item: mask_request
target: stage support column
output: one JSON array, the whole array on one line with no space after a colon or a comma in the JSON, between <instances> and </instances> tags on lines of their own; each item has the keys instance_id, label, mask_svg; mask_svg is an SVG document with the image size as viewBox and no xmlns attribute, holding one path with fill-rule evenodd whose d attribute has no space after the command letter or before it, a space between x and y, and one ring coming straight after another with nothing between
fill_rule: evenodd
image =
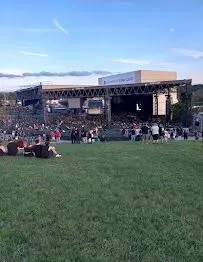
<instances>
[{"instance_id":1,"label":"stage support column","mask_svg":"<svg viewBox=\"0 0 203 262\"><path fill-rule=\"evenodd\" d=\"M47 124L47 112L46 103L47 101L45 93L43 93L42 86L41 82L40 84L40 88L41 96L40 94L42 101L42 108L44 123L46 127Z\"/></svg>"},{"instance_id":2,"label":"stage support column","mask_svg":"<svg viewBox=\"0 0 203 262\"><path fill-rule=\"evenodd\" d=\"M47 100L43 99L42 104L43 109L42 107L43 111L43 116L45 127L47 124L47 114L46 109L47 111L46 106L46 101Z\"/></svg>"},{"instance_id":3,"label":"stage support column","mask_svg":"<svg viewBox=\"0 0 203 262\"><path fill-rule=\"evenodd\" d=\"M172 114L171 101L171 97L170 90L168 90L168 94L166 96L166 123L167 123L172 120Z\"/></svg>"},{"instance_id":4,"label":"stage support column","mask_svg":"<svg viewBox=\"0 0 203 262\"><path fill-rule=\"evenodd\" d=\"M181 113L182 122L185 127L189 127L192 123L192 98L193 94L191 89L191 85L189 85L187 84L185 88L185 92L182 94L181 103L182 104Z\"/></svg>"},{"instance_id":5,"label":"stage support column","mask_svg":"<svg viewBox=\"0 0 203 262\"><path fill-rule=\"evenodd\" d=\"M83 106L85 102L87 99L88 98L80 98L80 110L84 109L83 108Z\"/></svg>"},{"instance_id":6,"label":"stage support column","mask_svg":"<svg viewBox=\"0 0 203 262\"><path fill-rule=\"evenodd\" d=\"M111 125L111 102L112 98L110 96L106 96L108 97L105 97L105 106L106 118L108 126L109 128Z\"/></svg>"},{"instance_id":7,"label":"stage support column","mask_svg":"<svg viewBox=\"0 0 203 262\"><path fill-rule=\"evenodd\" d=\"M157 98L159 97L157 93L154 95L154 114L157 118L158 116L159 111L157 110L159 110L158 105L159 100L158 102L159 99Z\"/></svg>"}]
</instances>

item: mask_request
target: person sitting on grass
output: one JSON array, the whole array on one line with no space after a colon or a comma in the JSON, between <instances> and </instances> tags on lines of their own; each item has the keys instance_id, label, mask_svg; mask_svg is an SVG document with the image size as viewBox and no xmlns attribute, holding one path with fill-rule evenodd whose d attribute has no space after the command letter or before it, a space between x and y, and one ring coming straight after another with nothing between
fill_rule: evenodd
<instances>
[{"instance_id":1,"label":"person sitting on grass","mask_svg":"<svg viewBox=\"0 0 203 262\"><path fill-rule=\"evenodd\" d=\"M2 141L0 141L0 156L2 156L6 155L6 150L4 146Z\"/></svg>"},{"instance_id":2,"label":"person sitting on grass","mask_svg":"<svg viewBox=\"0 0 203 262\"><path fill-rule=\"evenodd\" d=\"M23 150L24 148L24 143L23 138L19 138L16 143L17 146L19 150Z\"/></svg>"},{"instance_id":3,"label":"person sitting on grass","mask_svg":"<svg viewBox=\"0 0 203 262\"><path fill-rule=\"evenodd\" d=\"M35 145L31 147L31 151L34 153L35 157L40 158L41 158L42 152L42 145L39 140L40 139L36 139L35 141Z\"/></svg>"},{"instance_id":4,"label":"person sitting on grass","mask_svg":"<svg viewBox=\"0 0 203 262\"><path fill-rule=\"evenodd\" d=\"M45 158L56 157L60 157L62 156L57 153L55 148L50 146L49 143L49 142L44 143L46 144L42 144L38 141L40 140L36 140L35 142L36 144L31 148L35 155L35 157L40 158Z\"/></svg>"},{"instance_id":5,"label":"person sitting on grass","mask_svg":"<svg viewBox=\"0 0 203 262\"><path fill-rule=\"evenodd\" d=\"M24 157L34 157L35 155L32 149L32 145L33 147L32 142L32 141L27 140L29 141L25 142L24 147L24 154L23 152Z\"/></svg>"},{"instance_id":6,"label":"person sitting on grass","mask_svg":"<svg viewBox=\"0 0 203 262\"><path fill-rule=\"evenodd\" d=\"M9 141L7 142L9 142L7 146L7 155L12 156L16 156L18 153L18 149L17 145L15 141L11 139L9 139Z\"/></svg>"},{"instance_id":7,"label":"person sitting on grass","mask_svg":"<svg viewBox=\"0 0 203 262\"><path fill-rule=\"evenodd\" d=\"M19 154L23 154L24 152L24 148L26 143L24 142L23 138L19 138L16 142L17 148L18 148L18 152Z\"/></svg>"}]
</instances>

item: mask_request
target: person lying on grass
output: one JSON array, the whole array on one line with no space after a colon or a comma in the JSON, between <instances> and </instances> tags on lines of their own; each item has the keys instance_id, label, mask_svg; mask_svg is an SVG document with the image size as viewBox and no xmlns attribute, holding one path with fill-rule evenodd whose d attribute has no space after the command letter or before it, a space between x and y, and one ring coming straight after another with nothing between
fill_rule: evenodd
<instances>
[{"instance_id":1,"label":"person lying on grass","mask_svg":"<svg viewBox=\"0 0 203 262\"><path fill-rule=\"evenodd\" d=\"M44 158L57 157L61 157L61 155L57 153L56 149L48 144L50 143L48 142L47 142L44 144L40 143L39 140L36 140L34 146L30 147L30 151L34 153L35 157L40 158Z\"/></svg>"},{"instance_id":2,"label":"person lying on grass","mask_svg":"<svg viewBox=\"0 0 203 262\"><path fill-rule=\"evenodd\" d=\"M56 147L50 146L49 142L45 142L45 144L43 148L44 148L45 155L44 153L45 157L47 155L49 157L61 157L61 155L57 153L57 152L55 148ZM43 155L43 151L42 149L42 153ZM46 153L48 150L48 154Z\"/></svg>"},{"instance_id":3,"label":"person lying on grass","mask_svg":"<svg viewBox=\"0 0 203 262\"><path fill-rule=\"evenodd\" d=\"M57 153L55 147L50 146L48 141L44 144L40 143L39 140L36 140L35 145L29 145L27 142L27 144L24 148L24 156L27 157L34 157L40 158L61 157L61 155ZM4 156L8 155L11 156L15 156L19 153L16 144L11 140L9 140L9 142L7 146L7 151L2 141L0 141L0 156ZM13 150L13 145L15 145L15 150Z\"/></svg>"}]
</instances>

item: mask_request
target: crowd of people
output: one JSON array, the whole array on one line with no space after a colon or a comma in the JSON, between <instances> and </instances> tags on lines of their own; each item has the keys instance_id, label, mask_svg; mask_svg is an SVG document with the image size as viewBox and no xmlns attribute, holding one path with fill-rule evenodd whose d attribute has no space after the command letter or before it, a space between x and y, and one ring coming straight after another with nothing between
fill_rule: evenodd
<instances>
[{"instance_id":1,"label":"crowd of people","mask_svg":"<svg viewBox=\"0 0 203 262\"><path fill-rule=\"evenodd\" d=\"M123 129L123 135L127 135L129 138L132 142L139 141L145 142L147 143L151 141L153 141L153 143L157 143L161 142L162 143L170 141L168 140L181 139L188 140L189 133L189 129L180 127L174 128L165 127L163 124L152 123L152 124L147 123L143 123L141 124L134 124L132 128L127 130L127 134L125 129Z\"/></svg>"},{"instance_id":2,"label":"crowd of people","mask_svg":"<svg viewBox=\"0 0 203 262\"><path fill-rule=\"evenodd\" d=\"M87 143L92 143L96 141L106 142L106 138L102 133L106 128L106 119L105 115L97 115L93 116L87 115L48 115L45 122L43 117L39 118L30 109L17 106L15 106L9 110L11 111L1 115L0 122L0 140L2 140L0 144L0 155L16 155L33 156L45 158L47 157L60 156L54 147L50 146L50 142L60 142L63 137L69 137L72 144ZM128 112L117 115L112 115L112 123L111 128L120 130L121 137L122 136L128 137L130 141L134 142L139 141L146 143L153 141L153 143L163 143L177 138L187 140L189 135L189 129L180 126L172 127L165 125L157 119L150 122L145 123L136 118L133 114ZM195 138L197 139L199 135L195 132ZM5 140L9 143L5 147ZM37 132L41 132L41 135L37 135ZM30 140L30 135L32 132L32 137Z\"/></svg>"},{"instance_id":3,"label":"crowd of people","mask_svg":"<svg viewBox=\"0 0 203 262\"><path fill-rule=\"evenodd\" d=\"M97 141L104 142L105 142L105 137L101 134L100 133L101 130L97 127L91 129L87 131L83 125L81 129L75 128L74 127L71 131L71 140L72 144L78 144L82 142L83 143L92 143Z\"/></svg>"},{"instance_id":4,"label":"crowd of people","mask_svg":"<svg viewBox=\"0 0 203 262\"><path fill-rule=\"evenodd\" d=\"M27 107L24 107L17 105L8 108L1 113L0 122L0 129L6 130L9 129L16 129L16 128L27 131L36 130L52 130L62 122L65 127L70 130L74 128L81 128L83 125L88 131L94 127L99 127L105 128L106 124L106 115L97 115L91 116L87 114L74 114L70 115L56 114L50 114L46 113L46 121L44 118L44 112L41 112L41 114L35 114L32 110ZM133 120L132 116L133 114L129 112L124 113L120 113L120 115L112 114L112 128L118 128L129 127Z\"/></svg>"}]
</instances>

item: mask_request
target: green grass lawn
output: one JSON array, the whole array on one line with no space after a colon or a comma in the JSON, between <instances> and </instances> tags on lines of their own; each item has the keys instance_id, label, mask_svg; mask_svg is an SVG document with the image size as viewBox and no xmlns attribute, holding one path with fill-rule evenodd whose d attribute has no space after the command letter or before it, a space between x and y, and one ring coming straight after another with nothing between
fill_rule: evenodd
<instances>
[{"instance_id":1,"label":"green grass lawn","mask_svg":"<svg viewBox=\"0 0 203 262\"><path fill-rule=\"evenodd\" d=\"M162 262L171 261L183 262L203 261L203 148L200 142L177 142L167 145L143 145L117 142L88 145L72 145L66 144L58 146L58 151L64 155L62 159L39 160L31 158L15 157L0 158L0 262L64 261L99 262L105 261L114 262L158 261Z\"/></svg>"}]
</instances>

